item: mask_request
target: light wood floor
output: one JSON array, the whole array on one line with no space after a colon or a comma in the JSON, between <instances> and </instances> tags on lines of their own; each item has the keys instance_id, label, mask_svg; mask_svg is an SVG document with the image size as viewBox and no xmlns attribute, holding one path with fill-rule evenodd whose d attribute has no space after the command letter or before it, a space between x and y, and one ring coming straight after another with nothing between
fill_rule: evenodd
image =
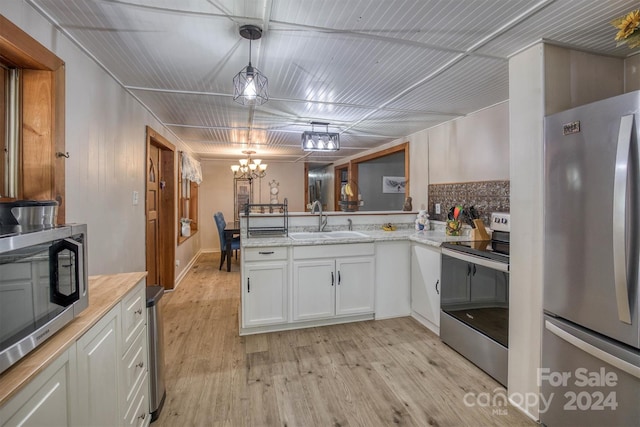
<instances>
[{"instance_id":1,"label":"light wood floor","mask_svg":"<svg viewBox=\"0 0 640 427\"><path fill-rule=\"evenodd\" d=\"M152 426L389 426L493 426L536 425L515 408L471 407L465 405L464 396L469 393L494 395L496 389L504 393L499 384L445 345L432 333L410 318L373 321L243 337L238 337L239 261L233 260L231 272L218 271L219 254L204 254L175 291L164 295L167 399L160 417ZM503 409L501 414L491 414L494 409Z\"/></svg>"}]
</instances>

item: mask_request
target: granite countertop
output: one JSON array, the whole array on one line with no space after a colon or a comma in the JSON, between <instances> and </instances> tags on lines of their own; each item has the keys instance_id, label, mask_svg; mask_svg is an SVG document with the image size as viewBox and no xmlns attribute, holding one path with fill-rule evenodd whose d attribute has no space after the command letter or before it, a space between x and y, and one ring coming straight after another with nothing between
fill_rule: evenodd
<instances>
[{"instance_id":1,"label":"granite countertop","mask_svg":"<svg viewBox=\"0 0 640 427\"><path fill-rule=\"evenodd\" d=\"M370 230L353 230L365 235L366 237L333 238L329 239L312 239L296 240L289 237L253 237L240 239L242 248L252 248L286 246L293 246L326 245L352 243L367 243L389 241L407 240L432 246L439 247L443 242L460 241L468 241L470 236L448 236L442 231L433 230L423 231L417 231L413 229L399 229L395 231L385 231L381 229Z\"/></svg>"},{"instance_id":2,"label":"granite countertop","mask_svg":"<svg viewBox=\"0 0 640 427\"><path fill-rule=\"evenodd\" d=\"M87 308L63 328L18 362L0 375L0 407L72 345L110 310L120 302L125 295L147 276L147 272L134 272L109 275L89 276L89 304Z\"/></svg>"}]
</instances>

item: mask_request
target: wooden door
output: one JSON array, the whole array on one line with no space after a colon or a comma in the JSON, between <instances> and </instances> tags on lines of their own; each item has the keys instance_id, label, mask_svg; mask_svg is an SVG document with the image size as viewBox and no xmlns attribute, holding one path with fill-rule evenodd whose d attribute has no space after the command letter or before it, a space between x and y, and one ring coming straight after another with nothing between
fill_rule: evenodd
<instances>
[{"instance_id":1,"label":"wooden door","mask_svg":"<svg viewBox=\"0 0 640 427\"><path fill-rule=\"evenodd\" d=\"M161 151L156 145L150 145L147 162L146 210L147 208L146 223L146 262L148 274L147 279L147 285L154 285L163 283L160 276L161 269L159 265L161 259L160 250L161 245L159 227L160 191L160 176L161 170L160 165Z\"/></svg>"},{"instance_id":2,"label":"wooden door","mask_svg":"<svg viewBox=\"0 0 640 427\"><path fill-rule=\"evenodd\" d=\"M147 281L148 286L156 284L162 286L168 290L173 289L175 285L175 257L176 245L178 241L176 211L177 192L176 157L175 146L151 128L147 127L147 150L145 199L146 203L146 262L148 274Z\"/></svg>"}]
</instances>

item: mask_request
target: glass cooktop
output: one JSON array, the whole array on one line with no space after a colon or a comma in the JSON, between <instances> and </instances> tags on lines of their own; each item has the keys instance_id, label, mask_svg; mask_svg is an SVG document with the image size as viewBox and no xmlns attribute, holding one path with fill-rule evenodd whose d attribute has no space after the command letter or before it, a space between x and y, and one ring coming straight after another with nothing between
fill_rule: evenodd
<instances>
[{"instance_id":1,"label":"glass cooktop","mask_svg":"<svg viewBox=\"0 0 640 427\"><path fill-rule=\"evenodd\" d=\"M443 243L442 247L457 251L466 253L484 258L490 259L509 264L509 243L495 240L490 241L470 241L448 242Z\"/></svg>"}]
</instances>

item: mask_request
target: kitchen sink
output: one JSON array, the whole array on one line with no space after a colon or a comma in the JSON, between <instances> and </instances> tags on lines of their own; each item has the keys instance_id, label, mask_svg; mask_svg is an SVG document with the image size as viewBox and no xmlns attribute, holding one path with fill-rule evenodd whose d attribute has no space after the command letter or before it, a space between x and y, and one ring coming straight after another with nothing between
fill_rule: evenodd
<instances>
[{"instance_id":1,"label":"kitchen sink","mask_svg":"<svg viewBox=\"0 0 640 427\"><path fill-rule=\"evenodd\" d=\"M322 232L295 232L289 233L289 237L295 240L318 240L339 239L362 238L368 237L367 235L359 232L353 231L326 231Z\"/></svg>"}]
</instances>

